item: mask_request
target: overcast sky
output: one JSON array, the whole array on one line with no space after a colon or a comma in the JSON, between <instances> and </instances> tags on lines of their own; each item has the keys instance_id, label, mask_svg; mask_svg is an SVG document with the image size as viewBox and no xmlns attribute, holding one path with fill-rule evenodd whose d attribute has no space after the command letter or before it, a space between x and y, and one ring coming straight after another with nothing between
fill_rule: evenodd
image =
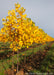
<instances>
[{"instance_id":1,"label":"overcast sky","mask_svg":"<svg viewBox=\"0 0 54 75\"><path fill-rule=\"evenodd\" d=\"M21 6L25 8L26 10L26 12L25 12L29 18L30 18L37 24L35 25L40 27L38 28L41 28L48 34L53 37L54 37L54 0L0 0L0 30L2 27L2 18L7 16L8 14L8 10L14 9L14 4L18 2L22 5Z\"/></svg>"}]
</instances>

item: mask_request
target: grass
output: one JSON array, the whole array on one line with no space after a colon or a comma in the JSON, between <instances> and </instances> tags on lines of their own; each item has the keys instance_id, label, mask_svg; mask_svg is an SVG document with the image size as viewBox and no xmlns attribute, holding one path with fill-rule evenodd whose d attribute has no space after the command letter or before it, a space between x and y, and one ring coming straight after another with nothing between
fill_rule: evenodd
<instances>
[{"instance_id":1,"label":"grass","mask_svg":"<svg viewBox=\"0 0 54 75\"><path fill-rule=\"evenodd\" d=\"M54 42L51 47L47 53L47 55L46 55L44 60L41 62L40 61L41 64L40 69L37 70L35 69L30 72L34 73L48 73L46 72L54 73ZM46 74L42 74L44 75Z\"/></svg>"},{"instance_id":2,"label":"grass","mask_svg":"<svg viewBox=\"0 0 54 75\"><path fill-rule=\"evenodd\" d=\"M54 66L54 42L50 49L47 53L47 54L44 60L42 61L41 66L41 71L45 72L49 71L50 72L54 72L53 66L54 68L53 64ZM43 67L42 68L42 66L43 66Z\"/></svg>"},{"instance_id":3,"label":"grass","mask_svg":"<svg viewBox=\"0 0 54 75\"><path fill-rule=\"evenodd\" d=\"M6 70L11 67L12 63L12 57L10 58L9 56L9 58L1 60L0 61L0 75L4 75L4 70ZM43 52L44 48L44 47L49 46L49 43L47 44L36 47L33 49L33 48L20 53L19 55L19 59L18 59L20 63L21 57L24 53L26 57L27 56L28 56L32 54L33 52L35 54L37 51L42 50ZM14 62L16 65L17 61L17 54L15 54L14 57ZM4 52L3 53L6 51L3 51L1 52L0 53ZM53 44L52 48L54 46ZM35 45L35 44L34 43L34 45ZM33 46L33 45L32 44L32 46Z\"/></svg>"}]
</instances>

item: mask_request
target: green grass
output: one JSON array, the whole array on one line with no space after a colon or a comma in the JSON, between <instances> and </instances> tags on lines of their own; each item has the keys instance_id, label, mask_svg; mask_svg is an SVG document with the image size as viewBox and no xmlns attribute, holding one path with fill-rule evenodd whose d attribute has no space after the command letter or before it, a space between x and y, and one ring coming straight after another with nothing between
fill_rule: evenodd
<instances>
[{"instance_id":1,"label":"green grass","mask_svg":"<svg viewBox=\"0 0 54 75\"><path fill-rule=\"evenodd\" d=\"M36 70L35 68L33 71L30 72L36 73L47 73L49 70L50 73L54 73L54 68L53 70L54 62L54 42L51 47L47 53L47 55L46 55L44 60L41 62L40 61L41 64L40 69ZM44 75L46 74L42 74Z\"/></svg>"},{"instance_id":2,"label":"green grass","mask_svg":"<svg viewBox=\"0 0 54 75\"><path fill-rule=\"evenodd\" d=\"M7 58L7 59L0 60L0 75L4 75L4 70L7 70L10 66L11 68L12 62L12 56L11 58ZM20 63L21 57L20 57L23 53L24 54L27 56L31 55L33 52L35 54L37 51L42 50L43 51L45 46L49 46L49 44L44 44L46 45L42 45L37 47L33 49L33 48L26 51L22 52L19 54L19 59L18 59ZM14 57L14 62L16 65L17 61L17 54L15 54ZM7 61L11 60L10 61L10 62ZM3 52L4 52L4 51L3 50Z\"/></svg>"},{"instance_id":3,"label":"green grass","mask_svg":"<svg viewBox=\"0 0 54 75\"><path fill-rule=\"evenodd\" d=\"M47 53L47 55L44 60L43 60L41 64L42 64L41 67L41 71L45 72L49 70L49 72L54 72L54 68L53 70L52 68L54 64L54 42L50 49ZM51 69L50 67L51 65ZM43 67L42 68L42 66L43 66Z\"/></svg>"}]
</instances>

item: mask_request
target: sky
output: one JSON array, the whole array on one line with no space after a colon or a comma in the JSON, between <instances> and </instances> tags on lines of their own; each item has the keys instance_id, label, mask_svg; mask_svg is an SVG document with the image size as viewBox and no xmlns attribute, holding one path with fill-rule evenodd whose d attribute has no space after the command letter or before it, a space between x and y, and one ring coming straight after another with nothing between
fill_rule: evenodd
<instances>
[{"instance_id":1,"label":"sky","mask_svg":"<svg viewBox=\"0 0 54 75\"><path fill-rule=\"evenodd\" d=\"M18 2L20 4L22 4L20 5L26 9L26 12L24 12L28 15L26 16L30 18L34 21L37 27L38 25L40 29L41 27L45 32L46 33L52 37L54 38L54 0L0 0L0 29L3 27L2 22L2 18L4 17L5 18L8 14L8 10L10 10L14 9L14 4Z\"/></svg>"}]
</instances>

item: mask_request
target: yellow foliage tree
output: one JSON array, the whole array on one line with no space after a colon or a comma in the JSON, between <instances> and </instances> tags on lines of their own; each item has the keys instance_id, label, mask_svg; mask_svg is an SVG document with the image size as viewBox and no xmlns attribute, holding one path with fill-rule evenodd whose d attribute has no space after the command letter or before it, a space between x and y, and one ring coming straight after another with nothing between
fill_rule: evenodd
<instances>
[{"instance_id":1,"label":"yellow foliage tree","mask_svg":"<svg viewBox=\"0 0 54 75\"><path fill-rule=\"evenodd\" d=\"M36 24L29 18L27 18L27 14L24 14L24 13L26 9L23 8L25 7L20 7L22 6L18 3L16 4L15 5L15 9L9 10L8 12L8 16L5 16L7 17L2 19L3 23L3 28L1 28L0 35L0 41L4 42L8 42L6 41L10 42L10 48L14 49L13 50L13 51L17 51L23 47L27 47L28 48L33 42L38 43L43 43L47 40L45 40L46 34L43 30L38 28L39 27L34 25Z\"/></svg>"}]
</instances>

